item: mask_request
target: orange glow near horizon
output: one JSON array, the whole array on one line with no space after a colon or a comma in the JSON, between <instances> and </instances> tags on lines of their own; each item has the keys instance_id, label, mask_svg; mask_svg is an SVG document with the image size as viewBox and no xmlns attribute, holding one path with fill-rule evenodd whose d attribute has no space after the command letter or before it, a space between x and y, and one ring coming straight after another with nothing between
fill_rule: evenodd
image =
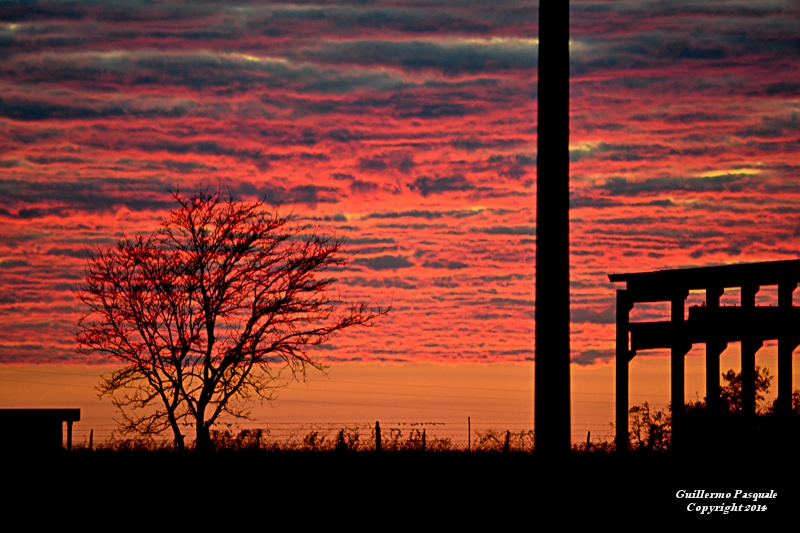
<instances>
[{"instance_id":1,"label":"orange glow near horizon","mask_svg":"<svg viewBox=\"0 0 800 533\"><path fill-rule=\"evenodd\" d=\"M236 433L243 429L270 429L276 439L288 438L290 432L310 431L312 427L364 426L379 421L385 426L430 423L430 436L451 438L455 445L462 446L466 441L468 416L474 431L520 431L533 429L533 387L534 369L532 364L378 364L348 363L331 366L327 374L309 371L306 382L298 381L278 390L278 396L271 405L254 403L250 420L223 419L215 428ZM4 407L80 407L82 415L74 430L76 444L86 441L91 429L97 444L107 441L117 427L115 409L108 398L98 399L94 388L101 374L111 367L74 365L7 365L0 367L0 404ZM589 432L594 443L613 440L614 406L614 365L572 366L572 443L584 443ZM638 355L631 363L630 407L647 402L653 410L665 409L669 401L669 358L662 356ZM695 401L705 396L704 350L695 347L686 357L686 401ZM757 357L757 365L770 369L772 384L763 407L774 401L777 384L777 350L774 344L766 343ZM721 358L721 371L740 370L738 346L733 343ZM800 382L800 360L794 359L795 388ZM191 439L191 427L184 432Z\"/></svg>"}]
</instances>

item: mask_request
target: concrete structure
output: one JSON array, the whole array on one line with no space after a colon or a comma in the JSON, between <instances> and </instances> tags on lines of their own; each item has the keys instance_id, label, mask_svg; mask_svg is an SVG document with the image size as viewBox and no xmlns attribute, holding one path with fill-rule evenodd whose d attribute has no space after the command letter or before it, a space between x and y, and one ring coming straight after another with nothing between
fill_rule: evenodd
<instances>
[{"instance_id":1,"label":"concrete structure","mask_svg":"<svg viewBox=\"0 0 800 533\"><path fill-rule=\"evenodd\" d=\"M0 409L0 449L7 451L22 451L41 452L61 450L63 446L63 423L67 423L67 437L66 448L71 451L72 446L72 432L73 422L80 421L80 409L72 408L70 409Z\"/></svg>"},{"instance_id":2,"label":"concrete structure","mask_svg":"<svg viewBox=\"0 0 800 533\"><path fill-rule=\"evenodd\" d=\"M540 452L568 452L571 447L570 405L569 270L569 2L548 1L539 3L538 104L537 168L537 200L535 318L535 449Z\"/></svg>"},{"instance_id":3,"label":"concrete structure","mask_svg":"<svg viewBox=\"0 0 800 533\"><path fill-rule=\"evenodd\" d=\"M707 408L712 414L720 410L720 355L730 342L741 342L742 412L755 416L755 356L765 340L778 340L778 387L777 408L778 414L791 412L792 376L792 353L800 342L800 308L793 307L792 296L800 277L800 259L792 260L661 271L609 275L610 282L626 282L626 289L617 290L616 315L616 441L618 450L627 450L628 428L629 361L641 350L667 348L671 350L671 401L673 406L684 406L684 357L695 343L705 344ZM670 302L670 321L630 323L629 314L635 304L644 302ZM755 305L755 297L760 288L771 285L778 287L778 300L775 306L759 307ZM685 413L683 409L674 409L672 414L673 446L680 448L682 444ZM741 305L720 307L720 298L726 289L737 288L741 291ZM690 308L685 320L685 301L690 291L705 290L705 305Z\"/></svg>"}]
</instances>

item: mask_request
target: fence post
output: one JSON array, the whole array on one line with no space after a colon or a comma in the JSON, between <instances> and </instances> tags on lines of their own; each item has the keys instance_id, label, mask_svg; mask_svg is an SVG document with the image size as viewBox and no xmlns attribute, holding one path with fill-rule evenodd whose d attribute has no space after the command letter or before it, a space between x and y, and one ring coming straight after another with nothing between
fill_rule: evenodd
<instances>
[{"instance_id":1,"label":"fence post","mask_svg":"<svg viewBox=\"0 0 800 533\"><path fill-rule=\"evenodd\" d=\"M339 433L337 438L337 442L335 448L336 450L340 451L344 451L348 449L344 436L344 429L342 428Z\"/></svg>"},{"instance_id":2,"label":"fence post","mask_svg":"<svg viewBox=\"0 0 800 533\"><path fill-rule=\"evenodd\" d=\"M375 450L376 452L380 452L382 448L381 437L379 421L376 421L375 426Z\"/></svg>"},{"instance_id":3,"label":"fence post","mask_svg":"<svg viewBox=\"0 0 800 533\"><path fill-rule=\"evenodd\" d=\"M93 429L90 430L89 441L89 450L93 450Z\"/></svg>"},{"instance_id":4,"label":"fence post","mask_svg":"<svg viewBox=\"0 0 800 533\"><path fill-rule=\"evenodd\" d=\"M422 451L424 452L426 449L426 431L427 430L423 429L422 436Z\"/></svg>"},{"instance_id":5,"label":"fence post","mask_svg":"<svg viewBox=\"0 0 800 533\"><path fill-rule=\"evenodd\" d=\"M471 420L469 416L468 418L468 443L467 452L471 451Z\"/></svg>"},{"instance_id":6,"label":"fence post","mask_svg":"<svg viewBox=\"0 0 800 533\"><path fill-rule=\"evenodd\" d=\"M504 444L502 452L506 453L510 451L510 430L507 430Z\"/></svg>"},{"instance_id":7,"label":"fence post","mask_svg":"<svg viewBox=\"0 0 800 533\"><path fill-rule=\"evenodd\" d=\"M586 453L589 453L591 450L591 439L590 437L591 433L589 430L587 433L586 449Z\"/></svg>"}]
</instances>

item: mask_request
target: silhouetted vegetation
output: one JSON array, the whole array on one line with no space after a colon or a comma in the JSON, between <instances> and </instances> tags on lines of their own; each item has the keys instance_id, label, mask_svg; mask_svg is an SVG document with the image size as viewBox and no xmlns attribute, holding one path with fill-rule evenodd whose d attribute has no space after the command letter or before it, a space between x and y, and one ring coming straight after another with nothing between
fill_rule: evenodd
<instances>
[{"instance_id":1,"label":"silhouetted vegetation","mask_svg":"<svg viewBox=\"0 0 800 533\"><path fill-rule=\"evenodd\" d=\"M640 405L632 407L629 411L629 430L630 448L635 450L664 451L668 449L671 443L672 421L669 409L651 410L648 401Z\"/></svg>"},{"instance_id":2,"label":"silhouetted vegetation","mask_svg":"<svg viewBox=\"0 0 800 533\"><path fill-rule=\"evenodd\" d=\"M531 452L534 448L534 430L524 430L516 432L506 431L498 431L490 429L485 431L475 431L476 437L472 444L472 449L476 451L500 452Z\"/></svg>"},{"instance_id":3,"label":"silhouetted vegetation","mask_svg":"<svg viewBox=\"0 0 800 533\"><path fill-rule=\"evenodd\" d=\"M723 412L732 413L740 412L742 407L742 375L731 369L722 375L723 379L726 383L720 390L720 399ZM766 414L772 412L774 404L767 406L762 404L765 400L765 395L768 391L771 385L772 377L767 369L756 365L755 370L755 384L754 382L757 414ZM697 408L705 408L705 402L698 402Z\"/></svg>"},{"instance_id":4,"label":"silhouetted vegetation","mask_svg":"<svg viewBox=\"0 0 800 533\"><path fill-rule=\"evenodd\" d=\"M368 326L387 310L370 311L364 303L346 306L328 295L334 279L323 274L346 263L342 239L325 237L290 224L290 217L268 210L262 202L247 204L221 200L218 194L197 193L188 198L176 193L174 197L179 205L151 236L123 237L114 248L94 251L87 267L85 284L80 288L79 298L89 308L79 322L78 340L81 351L100 354L124 364L99 384L100 395L109 394L123 417L122 430L146 436L172 430L176 449L184 448L183 426L195 426L195 448L212 449L211 429L222 414L247 417L247 400L273 400L275 386L305 372L308 367L323 369L324 365L309 355L308 348L325 342L333 333L355 326Z\"/></svg>"},{"instance_id":5,"label":"silhouetted vegetation","mask_svg":"<svg viewBox=\"0 0 800 533\"><path fill-rule=\"evenodd\" d=\"M768 369L756 365L754 379L756 403L756 414L749 418L742 410L742 375L731 369L721 375L724 382L720 389L720 412L715 416L709 413L706 399L687 402L684 406L686 414L686 432L691 444L696 446L711 445L735 447L750 443L755 439L768 440L776 437L776 400L768 404L765 400L773 379ZM670 449L672 442L672 404L656 411L646 402L629 410L629 446L631 450L644 451L664 451ZM800 427L800 390L795 390L792 395L792 420L782 425L782 429L797 432Z\"/></svg>"}]
</instances>

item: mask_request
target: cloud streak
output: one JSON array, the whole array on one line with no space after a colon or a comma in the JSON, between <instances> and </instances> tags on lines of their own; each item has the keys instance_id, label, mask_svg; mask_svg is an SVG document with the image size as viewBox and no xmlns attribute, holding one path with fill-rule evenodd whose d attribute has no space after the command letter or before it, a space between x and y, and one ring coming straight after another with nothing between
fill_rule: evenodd
<instances>
[{"instance_id":1,"label":"cloud streak","mask_svg":"<svg viewBox=\"0 0 800 533\"><path fill-rule=\"evenodd\" d=\"M71 290L82 278L87 250L112 244L119 236L152 232L174 204L169 191L220 190L244 201L261 200L324 234L345 237L348 265L332 273L342 296L354 301L393 302L393 310L377 334L365 332L339 339L319 356L330 360L479 361L529 361L532 357L536 182L537 2L316 2L312 4L97 2L6 2L0 10L0 312L0 362L75 360L73 328L79 309ZM752 3L730 0L699 4L688 0L571 1L570 199L556 199L569 208L574 362L589 365L608 364L614 341L608 273L796 257L800 248L800 186L796 158L800 144L797 68L800 7L787 0Z\"/></svg>"}]
</instances>

